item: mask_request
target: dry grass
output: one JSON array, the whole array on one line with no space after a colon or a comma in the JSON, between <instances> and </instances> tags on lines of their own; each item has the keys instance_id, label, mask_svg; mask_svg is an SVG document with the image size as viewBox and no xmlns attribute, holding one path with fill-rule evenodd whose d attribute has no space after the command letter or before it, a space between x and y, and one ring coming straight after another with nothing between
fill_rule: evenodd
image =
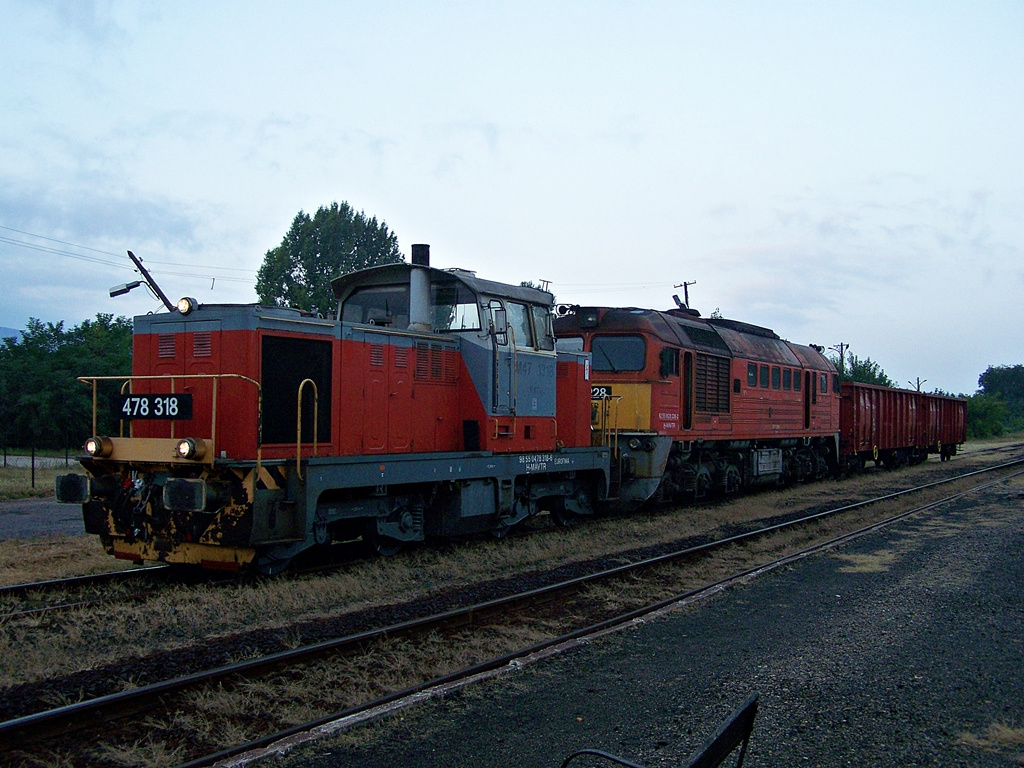
<instances>
[{"instance_id":1,"label":"dry grass","mask_svg":"<svg viewBox=\"0 0 1024 768\"><path fill-rule=\"evenodd\" d=\"M880 550L880 551L868 554L851 554L833 553L834 558L850 564L839 568L840 573L875 573L888 571L898 558L897 554L889 550Z\"/></svg>"},{"instance_id":2,"label":"dry grass","mask_svg":"<svg viewBox=\"0 0 1024 768\"><path fill-rule=\"evenodd\" d=\"M1006 723L999 722L990 724L983 734L976 734L969 732L963 732L958 735L957 743L965 746L992 752L1000 752L1006 750L1016 750L1024 745L1024 728L1013 726ZM1024 765L1024 754L1017 753L1015 757L1015 762L1020 765Z\"/></svg>"},{"instance_id":3,"label":"dry grass","mask_svg":"<svg viewBox=\"0 0 1024 768\"><path fill-rule=\"evenodd\" d=\"M10 540L0 541L0 585L5 586L59 578L131 568L129 563L116 560L107 555L95 537L78 537L61 535L24 540Z\"/></svg>"},{"instance_id":4,"label":"dry grass","mask_svg":"<svg viewBox=\"0 0 1024 768\"><path fill-rule=\"evenodd\" d=\"M32 485L32 470L28 468L14 467L10 466L4 467L0 466L0 500L4 500L35 497L54 497L56 479L57 475L76 471L77 462L70 468L62 467L35 467L35 486Z\"/></svg>"}]
</instances>

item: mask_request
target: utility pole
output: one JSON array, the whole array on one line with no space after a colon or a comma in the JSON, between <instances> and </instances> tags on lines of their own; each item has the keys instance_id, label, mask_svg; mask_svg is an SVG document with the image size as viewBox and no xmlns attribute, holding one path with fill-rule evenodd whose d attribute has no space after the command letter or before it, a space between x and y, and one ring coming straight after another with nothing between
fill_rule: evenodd
<instances>
[{"instance_id":1,"label":"utility pole","mask_svg":"<svg viewBox=\"0 0 1024 768\"><path fill-rule=\"evenodd\" d=\"M916 387L916 391L920 393L922 385L928 380L923 380L917 377L916 382L908 381L911 387Z\"/></svg>"},{"instance_id":2,"label":"utility pole","mask_svg":"<svg viewBox=\"0 0 1024 768\"><path fill-rule=\"evenodd\" d=\"M688 287L691 285L696 285L696 281L688 282L683 283L674 285L674 288L684 287L684 305L687 309L690 306L688 294Z\"/></svg>"},{"instance_id":3,"label":"utility pole","mask_svg":"<svg viewBox=\"0 0 1024 768\"><path fill-rule=\"evenodd\" d=\"M829 348L831 350L837 351L839 355L839 373L841 380L845 375L845 353L849 346L848 344L841 342Z\"/></svg>"}]
</instances>

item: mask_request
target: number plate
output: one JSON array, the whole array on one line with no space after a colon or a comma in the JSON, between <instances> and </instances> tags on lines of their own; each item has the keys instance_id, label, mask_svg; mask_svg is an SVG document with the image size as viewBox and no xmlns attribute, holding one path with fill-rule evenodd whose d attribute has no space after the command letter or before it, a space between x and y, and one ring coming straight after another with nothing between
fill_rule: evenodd
<instances>
[{"instance_id":1,"label":"number plate","mask_svg":"<svg viewBox=\"0 0 1024 768\"><path fill-rule=\"evenodd\" d=\"M591 390L591 400L602 399L612 398L612 387L609 385L605 386L597 385L592 385Z\"/></svg>"},{"instance_id":2,"label":"number plate","mask_svg":"<svg viewBox=\"0 0 1024 768\"><path fill-rule=\"evenodd\" d=\"M156 394L136 395L118 395L114 402L114 417L125 420L142 419L187 420L192 418L193 404L191 394Z\"/></svg>"}]
</instances>

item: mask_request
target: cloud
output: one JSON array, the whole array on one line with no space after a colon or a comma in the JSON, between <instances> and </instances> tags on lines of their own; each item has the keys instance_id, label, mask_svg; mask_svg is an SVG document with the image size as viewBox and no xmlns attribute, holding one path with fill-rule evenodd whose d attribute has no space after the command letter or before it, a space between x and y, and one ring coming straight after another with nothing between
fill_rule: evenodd
<instances>
[{"instance_id":1,"label":"cloud","mask_svg":"<svg viewBox=\"0 0 1024 768\"><path fill-rule=\"evenodd\" d=\"M115 4L110 0L30 0L22 4L47 11L60 28L75 32L91 44L98 46L107 46L124 41L126 34L125 29L115 21L113 10Z\"/></svg>"}]
</instances>

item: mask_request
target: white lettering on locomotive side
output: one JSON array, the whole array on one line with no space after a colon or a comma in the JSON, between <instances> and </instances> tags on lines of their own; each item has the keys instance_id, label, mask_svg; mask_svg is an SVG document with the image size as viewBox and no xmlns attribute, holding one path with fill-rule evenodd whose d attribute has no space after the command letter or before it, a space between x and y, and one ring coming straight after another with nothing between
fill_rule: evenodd
<instances>
[{"instance_id":1,"label":"white lettering on locomotive side","mask_svg":"<svg viewBox=\"0 0 1024 768\"><path fill-rule=\"evenodd\" d=\"M555 456L551 454L534 454L530 455L522 455L518 457L519 464L528 472L537 472L548 471L553 467L566 467L572 464L571 458L564 456Z\"/></svg>"}]
</instances>

